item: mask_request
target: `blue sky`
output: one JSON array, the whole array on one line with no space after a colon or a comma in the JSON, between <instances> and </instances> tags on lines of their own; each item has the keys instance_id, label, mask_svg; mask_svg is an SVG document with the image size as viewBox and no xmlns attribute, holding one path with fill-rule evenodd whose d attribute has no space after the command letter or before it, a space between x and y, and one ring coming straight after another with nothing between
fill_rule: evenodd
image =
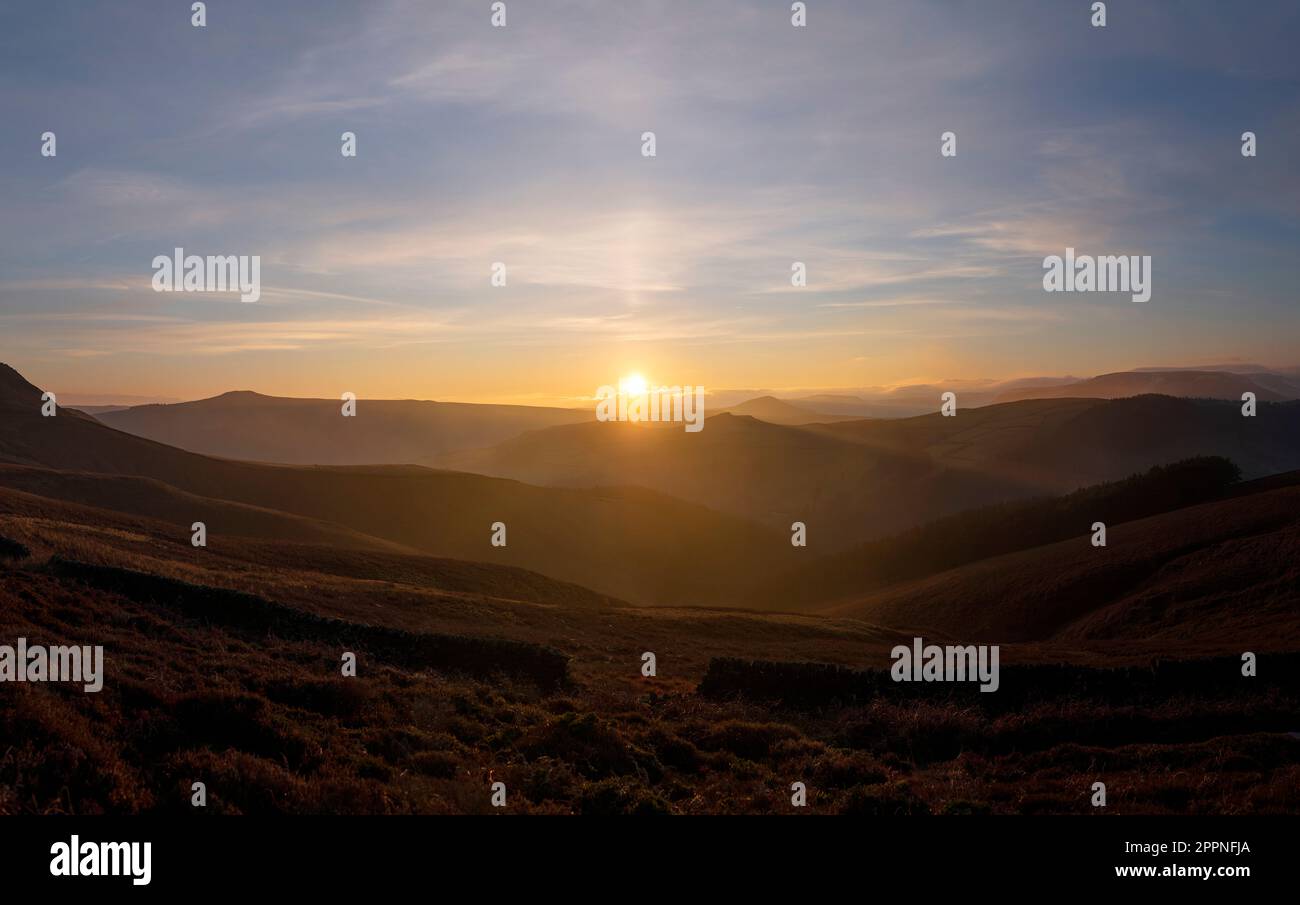
<instances>
[{"instance_id":1,"label":"blue sky","mask_svg":"<svg viewBox=\"0 0 1300 905\"><path fill-rule=\"evenodd\" d=\"M43 385L70 393L191 398L243 387L274 393L556 402L574 398L635 369L655 381L711 387L843 388L1242 360L1293 366L1300 328L1294 273L1300 228L1300 61L1300 6L1292 2L1109 2L1107 28L1091 28L1088 2L809 2L808 28L791 28L788 2L509 2L507 28L491 28L488 2L209 2L207 28L192 28L188 2L13 2L0 6L0 356ZM1071 245L1083 253L1152 255L1155 293L1145 306L1117 294L1044 294L1041 260ZM263 299L151 292L151 259L180 245L195 254L260 254ZM790 262L806 262L809 287L789 286ZM1240 156L1242 131L1258 133L1259 157ZM939 156L941 132L957 133L957 158ZM358 134L357 158L339 155L341 132ZM57 133L58 157L40 157L40 134ZM494 261L507 263L508 287L488 285ZM658 157L641 157L640 134L656 132Z\"/></svg>"}]
</instances>

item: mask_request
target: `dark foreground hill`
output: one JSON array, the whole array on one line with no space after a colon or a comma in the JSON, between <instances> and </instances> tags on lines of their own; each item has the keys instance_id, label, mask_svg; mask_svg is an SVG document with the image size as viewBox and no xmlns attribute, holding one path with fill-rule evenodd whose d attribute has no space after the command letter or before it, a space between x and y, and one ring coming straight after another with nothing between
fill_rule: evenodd
<instances>
[{"instance_id":1,"label":"dark foreground hill","mask_svg":"<svg viewBox=\"0 0 1300 905\"><path fill-rule=\"evenodd\" d=\"M939 573L973 562L1077 537L1097 522L1114 525L1222 498L1230 493L1250 493L1300 483L1300 471L1239 484L1240 471L1229 459L1204 457L1157 467L1124 480L1088 487L1060 497L1042 497L974 509L932 521L903 533L854 546L844 551L810 558L787 575L755 585L745 598L750 605L804 611L905 581Z\"/></svg>"},{"instance_id":2,"label":"dark foreground hill","mask_svg":"<svg viewBox=\"0 0 1300 905\"><path fill-rule=\"evenodd\" d=\"M1250 650L1261 644L1300 646L1300 479L1290 484L1107 527L1107 547L1093 547L1088 525L1070 540L990 558L831 604L822 611L842 617L852 616L895 627L917 626L970 640L1068 642L1085 639L1164 646L1219 644Z\"/></svg>"},{"instance_id":3,"label":"dark foreground hill","mask_svg":"<svg viewBox=\"0 0 1300 905\"><path fill-rule=\"evenodd\" d=\"M809 707L792 701L823 692L825 669L784 667L730 670L719 695L718 666L741 657L779 664L813 660L856 669L888 666L888 651L910 636L855 620L722 611L627 607L543 578L499 580L495 567L328 546L228 539L220 549L196 551L166 523L0 490L0 535L16 555L0 556L0 639L38 644L99 644L105 647L104 689L93 695L64 683L6 684L0 697L0 813L191 813L192 783L206 784L209 813L490 813L491 783L506 782L508 813L789 813L792 776L807 785L808 812L871 815L1057 812L1090 813L1090 784L1105 779L1110 813L1294 813L1300 806L1299 743L1288 734L1300 710L1274 679L1257 687L1242 679L1165 690L1158 684L1131 701L1091 693L1101 665L1139 668L1152 653L1117 655L1080 638L1061 650L1026 644L1003 648L1010 680L1041 663L1066 691L1006 712L879 687L856 701L842 691ZM760 679L774 670L790 703L774 700ZM341 675L343 653L357 655L357 677ZM657 676L642 675L643 653L657 655ZM1268 645L1259 648L1261 672L1276 668ZM1179 643L1167 641L1161 655L1177 656Z\"/></svg>"},{"instance_id":4,"label":"dark foreground hill","mask_svg":"<svg viewBox=\"0 0 1300 905\"><path fill-rule=\"evenodd\" d=\"M900 636L822 619L671 609L636 610L580 588L507 568L404 554L232 538L210 550L196 550L163 523L0 488L0 639L5 643L104 645L106 666L102 693L54 683L5 684L0 699L0 812L189 812L190 783L203 780L214 812L487 812L490 777L506 778L514 811L616 811L683 807L675 776L713 791L693 809L725 809L726 754L698 751L667 718L636 726L617 714L642 707L641 655L646 648L663 652L663 693L689 690L713 656L741 649L848 657L898 641ZM703 784L684 757L715 761L721 771ZM357 678L344 678L339 667L344 651L358 657Z\"/></svg>"}]
</instances>

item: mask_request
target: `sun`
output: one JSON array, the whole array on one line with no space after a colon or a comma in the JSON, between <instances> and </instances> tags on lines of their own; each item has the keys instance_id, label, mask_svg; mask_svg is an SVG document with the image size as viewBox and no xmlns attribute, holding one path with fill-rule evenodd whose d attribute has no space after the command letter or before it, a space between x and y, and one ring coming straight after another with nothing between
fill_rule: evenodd
<instances>
[{"instance_id":1,"label":"sun","mask_svg":"<svg viewBox=\"0 0 1300 905\"><path fill-rule=\"evenodd\" d=\"M622 391L625 395L634 396L638 396L643 395L647 392L648 384L644 377L638 373L634 373L625 377L620 381Z\"/></svg>"}]
</instances>

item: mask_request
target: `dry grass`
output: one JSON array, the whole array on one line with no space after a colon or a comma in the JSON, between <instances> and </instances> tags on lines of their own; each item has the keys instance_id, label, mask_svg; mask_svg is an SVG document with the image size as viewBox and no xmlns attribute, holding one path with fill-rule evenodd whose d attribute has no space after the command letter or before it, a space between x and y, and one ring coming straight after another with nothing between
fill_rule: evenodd
<instances>
[{"instance_id":1,"label":"dry grass","mask_svg":"<svg viewBox=\"0 0 1300 905\"><path fill-rule=\"evenodd\" d=\"M222 539L198 551L166 524L0 491L0 535L27 549L19 558L0 559L0 643L103 644L108 678L99 695L55 684L0 686L0 813L192 813L190 784L207 783L209 813L490 813L490 783L506 781L510 813L847 813L873 815L1055 812L1090 813L1091 783L1107 783L1110 812L1300 812L1300 713L1295 699L1241 685L1228 692L1167 695L1133 704L1062 695L1004 713L953 700L892 700L887 694L850 706L711 699L696 691L713 657L830 661L855 668L886 665L890 647L910 636L855 620L718 610L634 608L528 572L393 553ZM555 648L570 658L570 684L548 689L520 676L470 675L433 657L419 663L362 648L358 678L340 676L341 637L331 620L417 633L488 636ZM49 566L54 554L190 583L201 600L227 600L213 589L243 592L301 614L290 631L224 614L209 615L137 589L85 582ZM1088 644L1085 638L1067 648L1033 644L1003 647L1004 664L1067 661L1098 666L1147 661L1155 651L1166 657L1234 653L1230 645ZM641 677L641 652L657 653L659 676ZM793 782L807 784L808 808L790 807Z\"/></svg>"}]
</instances>

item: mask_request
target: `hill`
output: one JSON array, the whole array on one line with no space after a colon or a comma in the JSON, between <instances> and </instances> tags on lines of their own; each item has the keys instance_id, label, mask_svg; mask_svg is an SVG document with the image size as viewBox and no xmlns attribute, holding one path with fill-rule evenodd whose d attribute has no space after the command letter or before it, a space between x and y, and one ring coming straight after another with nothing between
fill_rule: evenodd
<instances>
[{"instance_id":1,"label":"hill","mask_svg":"<svg viewBox=\"0 0 1300 905\"><path fill-rule=\"evenodd\" d=\"M1063 496L1010 502L947 516L893 536L861 544L844 551L814 558L778 580L766 580L744 598L750 605L785 610L804 611L901 582L943 572L965 564L1078 536L1096 521L1114 525L1220 498L1231 492L1254 492L1300 483L1300 471L1238 486L1239 470L1227 459L1208 457L1161 466L1121 481L1088 487Z\"/></svg>"},{"instance_id":2,"label":"hill","mask_svg":"<svg viewBox=\"0 0 1300 905\"><path fill-rule=\"evenodd\" d=\"M816 697L821 679L866 675L911 635L854 619L622 606L571 586L488 566L381 552L223 537L212 549L197 551L164 523L0 489L0 539L32 551L18 561L0 553L0 635L48 644L102 643L106 679L97 695L65 683L23 683L0 695L0 734L11 741L0 761L0 813L190 814L191 781L206 781L209 813L490 813L491 782L507 782L511 813L787 813L789 775L805 777L811 814L1089 813L1088 780L1104 769L1117 812L1285 812L1295 799L1294 683L1272 637L1260 648L1262 684L1244 682L1150 683L1140 701L1106 692L1116 679L1098 666L1126 665L1123 676L1146 677L1150 647L1118 656L1114 645L1081 638L1058 648L1005 645L1002 695L975 695L974 702L897 691L884 681L861 697L853 686L807 707L765 700L775 677L782 698ZM1213 677L1241 640L1228 634L1210 659L1161 665L1160 675ZM340 651L357 654L360 679L339 677ZM643 650L659 652L658 675L648 679L639 671ZM1168 639L1158 649L1168 656L1189 646Z\"/></svg>"},{"instance_id":3,"label":"hill","mask_svg":"<svg viewBox=\"0 0 1300 905\"><path fill-rule=\"evenodd\" d=\"M1280 401L1300 399L1300 382L1282 375L1266 373L1238 373L1223 371L1161 370L1116 372L1061 385L1006 388L995 397L995 403L1031 399L1062 398L1101 398L1112 399L1150 394L1240 401L1243 393L1254 392L1258 401Z\"/></svg>"},{"instance_id":4,"label":"hill","mask_svg":"<svg viewBox=\"0 0 1300 905\"><path fill-rule=\"evenodd\" d=\"M288 542L326 544L358 550L410 550L402 546L330 522L294 515L260 506L198 496L151 478L83 472L60 471L36 467L0 464L0 490L11 492L18 491L49 500L60 500L93 508L101 513L106 510L143 516L171 524L178 537L187 536L194 521L204 521L222 532L241 537L283 540Z\"/></svg>"},{"instance_id":5,"label":"hill","mask_svg":"<svg viewBox=\"0 0 1300 905\"><path fill-rule=\"evenodd\" d=\"M719 410L719 414L726 412L734 415L747 416L773 424L788 425L799 425L854 420L856 415L828 414L816 411L813 407L778 399L772 396L761 396L739 404Z\"/></svg>"},{"instance_id":6,"label":"hill","mask_svg":"<svg viewBox=\"0 0 1300 905\"><path fill-rule=\"evenodd\" d=\"M507 782L511 813L787 813L789 776L807 782L810 814L1091 812L1087 786L1103 770L1116 812L1287 812L1297 798L1294 657L1280 652L1296 645L1297 476L1277 475L1230 490L1229 497L1186 508L1218 472L1175 468L1135 497L1140 504L1185 507L1113 526L1104 551L1079 538L991 557L841 601L843 616L636 605L507 562L520 552L646 595L712 601L709 585L763 577L791 549L786 538L646 490L560 490L422 468L268 466L199 456L115 431L76 411L40 418L38 391L9 371L0 376L0 527L0 636L44 644L103 644L105 684L95 695L69 683L21 683L0 696L0 813L190 813L190 782L204 777L210 813L490 813L490 783ZM891 649L920 631L939 644L990 637L1003 646L1001 695L917 693L882 679ZM790 447L837 466L841 454L914 467L897 449L830 436L723 414L717 453L767 439L751 474L769 475ZM977 525L1025 543L1100 504L1131 518L1135 484L1021 508ZM1245 648L1260 652L1261 682L1220 681ZM493 513L509 513L510 547L488 549L484 522ZM905 428L957 453L948 425ZM214 525L204 549L188 542L193 513ZM660 443L657 434L614 432L609 443ZM486 563L426 554L461 544ZM343 651L357 655L358 678L340 677ZM988 556L978 537L952 554ZM738 564L724 540L760 560ZM655 676L641 673L646 651L658 656Z\"/></svg>"},{"instance_id":7,"label":"hill","mask_svg":"<svg viewBox=\"0 0 1300 905\"><path fill-rule=\"evenodd\" d=\"M1300 468L1300 403L1261 403L1256 418L1242 417L1240 403L1151 395L1111 400L1097 399L1028 400L973 408L960 408L953 418L935 414L907 419L851 422L811 426L805 429L866 446L874 451L922 451L933 460L954 468L1013 479L1052 494L1123 478L1156 466L1199 456L1218 456L1231 459L1248 479Z\"/></svg>"},{"instance_id":8,"label":"hill","mask_svg":"<svg viewBox=\"0 0 1300 905\"><path fill-rule=\"evenodd\" d=\"M1300 551L1300 487L1297 482L1108 527L1107 547L1093 547L1087 525L1069 540L990 558L825 607L822 612L840 617L853 617L896 628L916 626L973 641L1073 643L1104 640L1117 650L1156 646L1167 649L1199 645L1250 650L1263 644L1273 649L1300 647L1300 609L1296 608L1297 556Z\"/></svg>"},{"instance_id":9,"label":"hill","mask_svg":"<svg viewBox=\"0 0 1300 905\"><path fill-rule=\"evenodd\" d=\"M632 601L662 604L712 603L732 592L746 576L791 564L788 540L742 520L639 488L567 489L535 487L508 480L408 466L303 467L247 463L201 456L112 429L77 411L60 409L56 418L40 416L40 392L9 368L0 373L0 461L52 471L101 474L155 481L140 495L111 480L93 491L70 477L11 470L15 486L30 487L39 480L45 492L66 497L86 491L124 512L158 516L165 501L178 533L187 537L193 521L205 521L211 535L244 530L262 537L281 537L284 521L251 519L245 508L232 521L231 503L294 515L437 556L520 566ZM508 545L497 548L490 543L494 522L506 523ZM191 495L179 509L156 482Z\"/></svg>"},{"instance_id":10,"label":"hill","mask_svg":"<svg viewBox=\"0 0 1300 905\"><path fill-rule=\"evenodd\" d=\"M805 522L813 549L836 548L938 515L1031 492L1013 478L992 477L947 468L916 449L871 450L825 433L725 413L708 417L700 433L687 433L678 426L614 423L576 425L529 433L490 449L446 457L442 464L459 470L508 477L536 484L567 487L595 487L623 480L758 522L788 535L792 522Z\"/></svg>"},{"instance_id":11,"label":"hill","mask_svg":"<svg viewBox=\"0 0 1300 905\"><path fill-rule=\"evenodd\" d=\"M1121 400L1035 400L959 410L954 418L935 413L912 418L788 426L728 413L707 417L703 431L688 434L678 426L590 423L534 431L490 448L443 457L444 467L552 486L590 487L619 482L634 483L788 532L794 520L808 525L810 549L819 553L847 547L974 507L1072 490L1125 477L1159 465L1208 454L1232 459L1248 478L1300 468L1300 404L1262 404L1257 418L1244 418L1232 403L1147 396Z\"/></svg>"},{"instance_id":12,"label":"hill","mask_svg":"<svg viewBox=\"0 0 1300 905\"><path fill-rule=\"evenodd\" d=\"M316 465L429 464L440 454L492 444L529 430L594 419L591 411L553 408L406 400L357 400L356 417L343 417L339 400L282 398L241 391L193 402L96 411L95 416L110 427L179 448L220 457L276 463Z\"/></svg>"}]
</instances>

